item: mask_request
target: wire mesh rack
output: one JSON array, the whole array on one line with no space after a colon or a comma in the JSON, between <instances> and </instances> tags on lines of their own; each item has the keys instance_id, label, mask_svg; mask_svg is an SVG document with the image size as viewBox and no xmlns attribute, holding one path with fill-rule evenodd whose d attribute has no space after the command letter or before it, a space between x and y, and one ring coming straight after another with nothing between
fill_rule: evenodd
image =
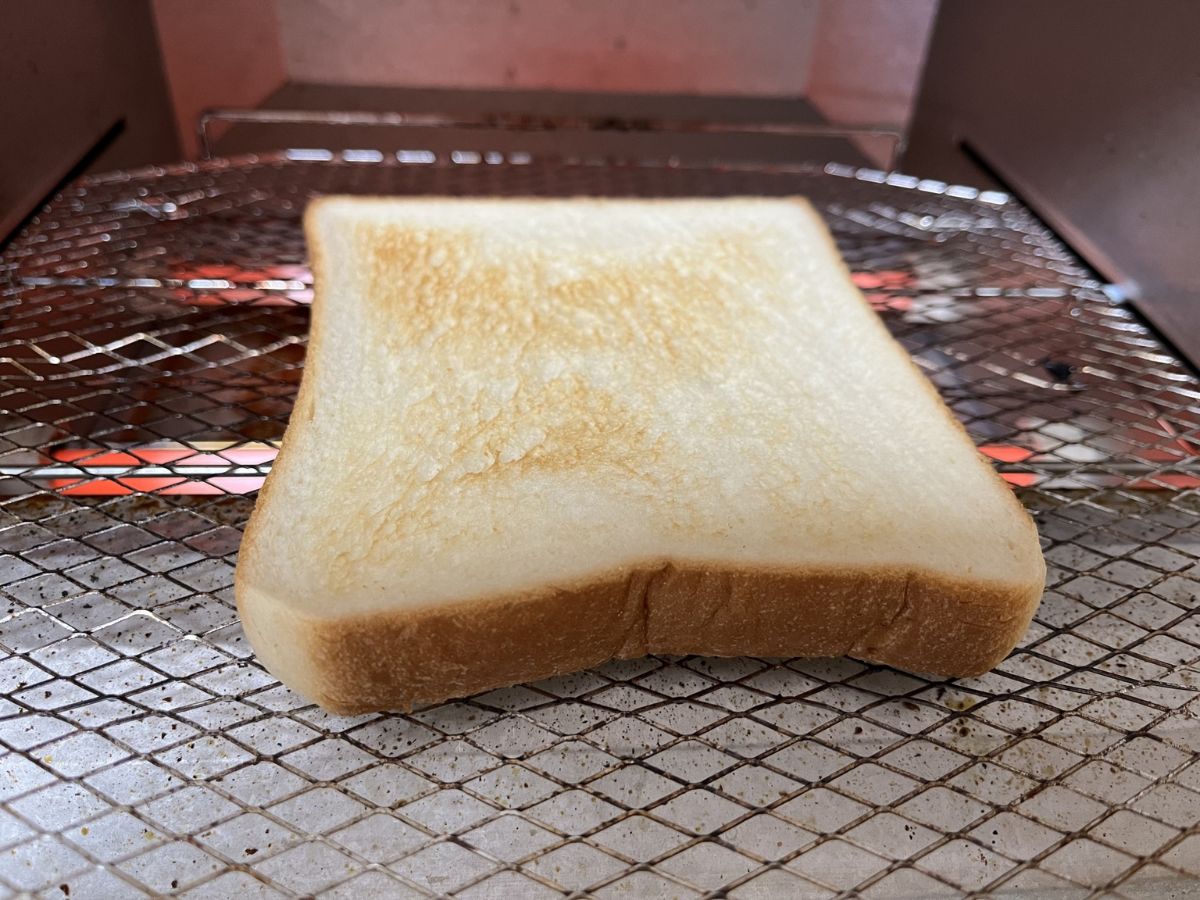
<instances>
[{"instance_id":1,"label":"wire mesh rack","mask_svg":"<svg viewBox=\"0 0 1200 900\"><path fill-rule=\"evenodd\" d=\"M1175 896L1200 865L1200 383L1020 205L1001 195L840 166L755 169L550 163L509 155L296 151L82 179L56 198L4 253L0 276L0 892L56 897L184 896L733 897L893 897L1001 893L1032 896ZM647 195L807 194L825 215L859 286L1037 518L1050 570L1047 593L1026 640L994 673L968 680L927 679L849 660L647 657L403 714L331 717L281 686L255 662L238 624L230 586L241 531L282 434L302 368L310 282L298 219L308 197L323 193Z\"/></svg>"}]
</instances>

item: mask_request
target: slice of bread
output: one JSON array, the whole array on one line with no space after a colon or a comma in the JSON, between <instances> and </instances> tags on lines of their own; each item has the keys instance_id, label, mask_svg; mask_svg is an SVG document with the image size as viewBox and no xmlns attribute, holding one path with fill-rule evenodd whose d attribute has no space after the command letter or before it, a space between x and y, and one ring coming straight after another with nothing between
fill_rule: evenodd
<instances>
[{"instance_id":1,"label":"slice of bread","mask_svg":"<svg viewBox=\"0 0 1200 900\"><path fill-rule=\"evenodd\" d=\"M803 200L524 200L327 198L311 205L305 223L317 281L308 362L283 447L244 536L235 591L247 635L263 663L286 684L338 713L402 708L647 653L780 656L853 656L940 675L979 674L1003 659L1024 632L1041 595L1045 568L1032 521L854 287L822 221Z\"/></svg>"}]
</instances>

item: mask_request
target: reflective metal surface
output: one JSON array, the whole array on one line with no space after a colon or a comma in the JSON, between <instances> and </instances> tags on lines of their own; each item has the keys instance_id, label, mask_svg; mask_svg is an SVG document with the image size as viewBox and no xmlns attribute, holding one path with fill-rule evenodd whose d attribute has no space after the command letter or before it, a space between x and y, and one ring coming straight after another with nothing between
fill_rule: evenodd
<instances>
[{"instance_id":1,"label":"reflective metal surface","mask_svg":"<svg viewBox=\"0 0 1200 900\"><path fill-rule=\"evenodd\" d=\"M1200 386L1027 212L1004 197L866 171L567 166L485 155L430 164L351 153L291 153L85 179L56 200L3 256L0 345L0 746L0 893L31 892L49 897L416 896L930 896L986 891L1062 897L1168 895L1200 872ZM1038 519L1050 568L1048 592L1024 645L991 675L960 681L929 680L847 660L647 658L479 696L406 715L328 716L279 685L253 661L233 611L231 580L241 531L285 425L303 361L308 281L298 217L310 195L331 192L483 194L807 194L825 215L861 288Z\"/></svg>"},{"instance_id":2,"label":"reflective metal surface","mask_svg":"<svg viewBox=\"0 0 1200 900\"><path fill-rule=\"evenodd\" d=\"M202 157L209 160L214 154L210 130L214 123L274 126L317 126L403 129L426 139L430 131L449 130L461 140L464 133L478 131L504 137L519 135L528 142L530 134L552 133L561 146L562 133L576 132L622 134L635 133L663 135L677 146L686 135L730 135L742 139L757 136L839 139L855 138L876 139L888 146L887 166L892 167L903 144L903 133L894 126L841 126L822 122L770 121L716 121L709 119L599 116L595 115L509 114L498 112L472 116L417 112L405 113L358 110L323 110L272 108L218 109L205 111L199 118L198 127Z\"/></svg>"},{"instance_id":3,"label":"reflective metal surface","mask_svg":"<svg viewBox=\"0 0 1200 900\"><path fill-rule=\"evenodd\" d=\"M911 145L900 163L907 170L985 184L995 177L1016 192L1096 270L1121 287L1127 297L1196 368L1200 368L1200 274L1193 251L1200 239L1200 194L1193 163L1200 136L1200 61L1193 36L1200 31L1200 6L1190 0L1158 0L1150 9L1145 3L1065 0L1049 4L1032 0L946 0L940 4L912 122Z\"/></svg>"}]
</instances>

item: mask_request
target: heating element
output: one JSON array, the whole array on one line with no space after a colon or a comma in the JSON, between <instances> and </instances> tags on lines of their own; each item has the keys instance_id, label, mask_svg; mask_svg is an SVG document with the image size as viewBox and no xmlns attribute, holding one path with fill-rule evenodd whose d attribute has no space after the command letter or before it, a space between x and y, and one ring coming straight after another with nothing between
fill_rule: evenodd
<instances>
[{"instance_id":1,"label":"heating element","mask_svg":"<svg viewBox=\"0 0 1200 900\"><path fill-rule=\"evenodd\" d=\"M548 162L520 154L304 150L88 177L64 190L5 251L0 268L0 741L0 881L7 891L64 896L558 896L901 897L1005 890L1030 896L1163 896L1200 870L1200 383L1028 212L1005 195L844 167L689 167ZM281 437L302 369L310 285L299 219L310 196L333 193L485 195L808 195L826 218L860 288L1037 519L1049 566L1047 595L1022 646L991 675L963 680L926 679L848 660L644 658L403 714L331 717L281 686L254 661L236 618L231 583L240 534Z\"/></svg>"}]
</instances>

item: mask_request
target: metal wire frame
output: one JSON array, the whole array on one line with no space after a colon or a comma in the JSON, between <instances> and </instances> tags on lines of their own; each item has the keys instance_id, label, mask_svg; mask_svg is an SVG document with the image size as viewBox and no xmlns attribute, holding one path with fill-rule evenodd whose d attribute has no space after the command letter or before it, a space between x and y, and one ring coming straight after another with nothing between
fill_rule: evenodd
<instances>
[{"instance_id":1,"label":"metal wire frame","mask_svg":"<svg viewBox=\"0 0 1200 900\"><path fill-rule=\"evenodd\" d=\"M7 890L90 897L182 892L192 896L403 896L405 891L463 896L905 896L1001 891L1135 897L1200 873L1200 563L1197 381L1025 211L1006 197L862 170L566 166L503 158L381 157L353 152L280 154L85 179L52 204L5 254L0 351L0 452L5 498L0 500L1 680L0 879ZM331 191L414 193L808 194L824 213L860 286L1037 517L1051 568L1046 598L1024 646L988 677L946 683L843 660L648 658L466 699L409 715L329 717L281 687L253 661L235 618L230 583L238 539L288 412L302 361L308 276L296 221L309 195Z\"/></svg>"}]
</instances>

